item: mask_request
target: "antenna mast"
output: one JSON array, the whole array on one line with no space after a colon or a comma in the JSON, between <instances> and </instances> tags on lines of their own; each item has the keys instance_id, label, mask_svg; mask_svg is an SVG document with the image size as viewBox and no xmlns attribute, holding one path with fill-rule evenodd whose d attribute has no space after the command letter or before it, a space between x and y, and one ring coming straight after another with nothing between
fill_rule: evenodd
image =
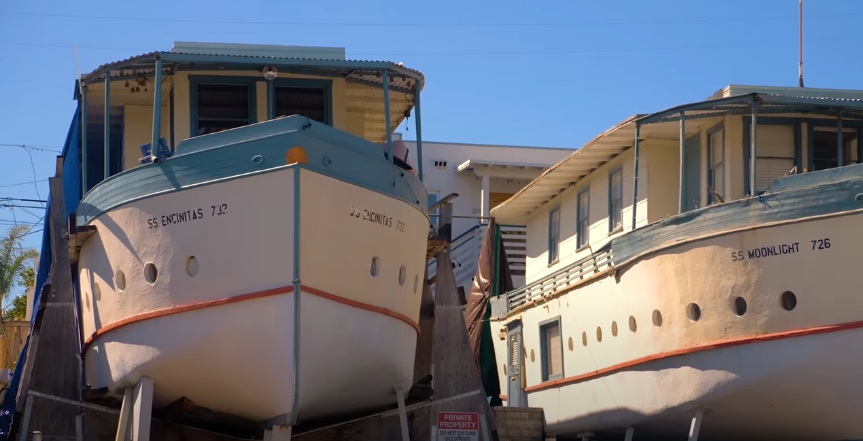
<instances>
[{"instance_id":1,"label":"antenna mast","mask_svg":"<svg viewBox=\"0 0 863 441\"><path fill-rule=\"evenodd\" d=\"M804 87L803 72L803 0L799 0L799 83L799 87Z\"/></svg>"}]
</instances>

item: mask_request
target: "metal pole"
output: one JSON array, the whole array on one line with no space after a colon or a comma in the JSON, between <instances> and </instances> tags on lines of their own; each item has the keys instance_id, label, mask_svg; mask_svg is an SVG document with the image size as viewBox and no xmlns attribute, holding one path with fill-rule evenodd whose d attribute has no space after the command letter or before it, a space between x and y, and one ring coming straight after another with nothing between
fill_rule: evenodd
<instances>
[{"instance_id":1,"label":"metal pole","mask_svg":"<svg viewBox=\"0 0 863 441\"><path fill-rule=\"evenodd\" d=\"M267 83L267 119L271 121L274 117L275 95L275 86L273 80L269 80Z\"/></svg>"},{"instance_id":2,"label":"metal pole","mask_svg":"<svg viewBox=\"0 0 863 441\"><path fill-rule=\"evenodd\" d=\"M103 179L108 179L110 176L110 79L110 70L105 71L105 75L104 118L104 174Z\"/></svg>"},{"instance_id":3,"label":"metal pole","mask_svg":"<svg viewBox=\"0 0 863 441\"><path fill-rule=\"evenodd\" d=\"M171 151L175 152L176 147L175 140L175 123L174 119L175 117L174 94L174 88L175 80L173 74L175 73L172 69L171 85L169 93L169 125L170 147Z\"/></svg>"},{"instance_id":4,"label":"metal pole","mask_svg":"<svg viewBox=\"0 0 863 441\"><path fill-rule=\"evenodd\" d=\"M749 178L750 184L750 197L756 195L756 153L757 117L757 102L754 97L751 106L750 138L750 174Z\"/></svg>"},{"instance_id":5,"label":"metal pole","mask_svg":"<svg viewBox=\"0 0 863 441\"><path fill-rule=\"evenodd\" d=\"M837 153L838 163L837 167L840 167L844 165L843 156L843 128L842 111L840 110L838 114L837 127L838 132L837 135Z\"/></svg>"},{"instance_id":6,"label":"metal pole","mask_svg":"<svg viewBox=\"0 0 863 441\"><path fill-rule=\"evenodd\" d=\"M634 156L634 171L633 194L632 219L632 230L636 230L636 223L637 215L636 211L638 199L638 182L639 162L640 140L640 125L636 121L635 133Z\"/></svg>"},{"instance_id":7,"label":"metal pole","mask_svg":"<svg viewBox=\"0 0 863 441\"><path fill-rule=\"evenodd\" d=\"M385 119L386 131L386 138L388 150L388 156L390 163L394 162L392 145L391 126L389 91L389 79L388 70L384 70L382 76Z\"/></svg>"},{"instance_id":8,"label":"metal pole","mask_svg":"<svg viewBox=\"0 0 863 441\"><path fill-rule=\"evenodd\" d=\"M423 170L422 142L421 121L420 98L420 86L417 81L416 85L416 91L414 95L415 99L415 123L416 135L417 155L419 179L422 183L424 177Z\"/></svg>"},{"instance_id":9,"label":"metal pole","mask_svg":"<svg viewBox=\"0 0 863 441\"><path fill-rule=\"evenodd\" d=\"M82 169L82 199L89 189L88 182L88 147L87 132L88 126L87 115L88 111L87 94L88 93L86 84L82 85L81 98L81 122L82 126L81 133Z\"/></svg>"},{"instance_id":10,"label":"metal pole","mask_svg":"<svg viewBox=\"0 0 863 441\"><path fill-rule=\"evenodd\" d=\"M154 76L154 104L151 149L151 156L158 157L160 152L159 145L161 130L161 104L162 62L161 58L157 54Z\"/></svg>"},{"instance_id":11,"label":"metal pole","mask_svg":"<svg viewBox=\"0 0 863 441\"><path fill-rule=\"evenodd\" d=\"M682 111L680 117L679 162L680 160L679 169L679 213L683 213L685 209L685 141L686 137L685 132L685 111Z\"/></svg>"}]
</instances>

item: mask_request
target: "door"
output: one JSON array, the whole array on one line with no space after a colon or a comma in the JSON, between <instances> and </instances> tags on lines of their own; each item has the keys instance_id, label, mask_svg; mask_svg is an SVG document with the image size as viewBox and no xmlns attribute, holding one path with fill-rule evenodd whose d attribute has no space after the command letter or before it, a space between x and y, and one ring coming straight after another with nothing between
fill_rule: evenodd
<instances>
[{"instance_id":1,"label":"door","mask_svg":"<svg viewBox=\"0 0 863 441\"><path fill-rule=\"evenodd\" d=\"M688 139L685 144L685 179L684 192L685 196L684 211L690 211L700 207L701 179L701 147L700 136L696 135Z\"/></svg>"},{"instance_id":2,"label":"door","mask_svg":"<svg viewBox=\"0 0 863 441\"><path fill-rule=\"evenodd\" d=\"M524 363L524 355L522 333L522 324L520 320L516 320L508 325L508 333L507 337L508 347L508 379L507 406L512 407L527 407L526 396L524 389L523 367Z\"/></svg>"}]
</instances>

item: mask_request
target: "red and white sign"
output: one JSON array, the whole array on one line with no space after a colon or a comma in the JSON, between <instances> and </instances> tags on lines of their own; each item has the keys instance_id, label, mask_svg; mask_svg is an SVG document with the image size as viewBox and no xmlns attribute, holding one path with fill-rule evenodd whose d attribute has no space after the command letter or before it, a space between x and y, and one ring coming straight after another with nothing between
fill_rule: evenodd
<instances>
[{"instance_id":1,"label":"red and white sign","mask_svg":"<svg viewBox=\"0 0 863 441\"><path fill-rule=\"evenodd\" d=\"M479 432L480 428L479 417L479 413L467 412L439 412L437 420L437 432L436 441L479 441Z\"/></svg>"}]
</instances>

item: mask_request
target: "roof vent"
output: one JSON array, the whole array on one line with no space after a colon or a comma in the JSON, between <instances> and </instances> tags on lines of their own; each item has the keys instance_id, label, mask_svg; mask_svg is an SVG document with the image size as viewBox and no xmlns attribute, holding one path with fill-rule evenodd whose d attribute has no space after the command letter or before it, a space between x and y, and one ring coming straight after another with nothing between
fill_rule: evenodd
<instances>
[{"instance_id":1,"label":"roof vent","mask_svg":"<svg viewBox=\"0 0 863 441\"><path fill-rule=\"evenodd\" d=\"M176 41L171 51L177 53L234 56L265 57L278 58L300 58L311 59L346 60L346 48L332 47L302 46L252 44L222 43L192 42L184 42Z\"/></svg>"}]
</instances>

